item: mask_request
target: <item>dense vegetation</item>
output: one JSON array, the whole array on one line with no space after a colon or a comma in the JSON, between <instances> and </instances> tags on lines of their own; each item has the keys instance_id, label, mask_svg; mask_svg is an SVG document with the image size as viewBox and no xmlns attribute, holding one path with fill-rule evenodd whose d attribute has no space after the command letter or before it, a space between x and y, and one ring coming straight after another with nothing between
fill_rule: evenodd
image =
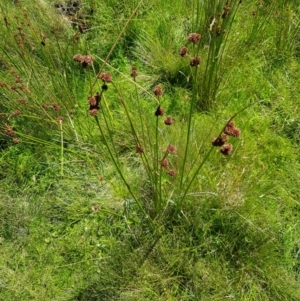
<instances>
[{"instance_id":1,"label":"dense vegetation","mask_svg":"<svg viewBox=\"0 0 300 301\"><path fill-rule=\"evenodd\" d=\"M0 6L0 182L0 300L29 301L66 300L70 301L99 300L273 300L300 300L300 165L299 158L300 136L300 8L298 0L208 0L123 1L77 0L62 1L40 0L2 0Z\"/></svg>"}]
</instances>

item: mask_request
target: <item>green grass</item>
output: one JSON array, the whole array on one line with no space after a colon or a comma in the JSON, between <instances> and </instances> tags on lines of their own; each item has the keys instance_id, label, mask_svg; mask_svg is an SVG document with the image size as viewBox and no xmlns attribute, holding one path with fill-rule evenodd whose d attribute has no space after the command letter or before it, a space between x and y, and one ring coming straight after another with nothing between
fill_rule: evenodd
<instances>
[{"instance_id":1,"label":"green grass","mask_svg":"<svg viewBox=\"0 0 300 301\"><path fill-rule=\"evenodd\" d=\"M299 27L300 13L297 1L212 1L208 4L191 1L108 1L104 3L92 0L82 1L75 18L60 16L50 5L53 1L26 1L5 1L0 4L0 182L0 300L65 300L69 301L100 300L253 300L300 301L299 276L300 271L299 206L299 132ZM242 134L238 138L228 137L234 151L227 157L211 144L231 117ZM189 56L201 56L202 62L197 68L190 67L188 58L179 56L179 49L185 45L189 48ZM102 92L97 118L90 116L88 98ZM84 68L72 59L77 54L92 55L94 63ZM101 72L111 72L113 79L106 92L97 76ZM202 34L200 42L194 46L186 40L191 31ZM169 169L162 168L159 161L165 156L169 160ZM165 153L169 143L177 147L175 154ZM165 111L165 116L154 116L159 104ZM152 91L158 86L162 86L163 94L157 97ZM168 126L163 123L166 116L172 116L173 124ZM132 65L137 67L137 78L130 77ZM226 5L230 6L230 15L221 18ZM218 21L210 32L211 16ZM84 26L84 32L80 32L78 22ZM176 176L168 175L171 169L176 172ZM145 150L137 154L136 146Z\"/></svg>"}]
</instances>

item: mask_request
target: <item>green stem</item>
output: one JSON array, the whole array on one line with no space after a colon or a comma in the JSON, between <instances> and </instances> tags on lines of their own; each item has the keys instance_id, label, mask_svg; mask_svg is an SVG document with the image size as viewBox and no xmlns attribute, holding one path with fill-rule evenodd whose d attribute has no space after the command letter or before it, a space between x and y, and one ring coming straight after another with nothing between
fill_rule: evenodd
<instances>
[{"instance_id":1,"label":"green stem","mask_svg":"<svg viewBox=\"0 0 300 301\"><path fill-rule=\"evenodd\" d=\"M191 179L184 190L184 192L180 200L177 204L175 214L178 213L179 209L187 194L189 190L197 175L198 175L204 164L207 160L209 157L211 153L214 148L214 146L211 146L211 147L204 157L202 161L194 173ZM218 136L220 136L224 131L228 123L232 120L240 113L256 103L260 101L258 100L257 102L251 103L237 112L233 115L231 117L226 123L220 132Z\"/></svg>"},{"instance_id":2,"label":"green stem","mask_svg":"<svg viewBox=\"0 0 300 301\"><path fill-rule=\"evenodd\" d=\"M62 178L64 175L64 149L63 138L63 134L62 121L58 122L60 123L60 127L61 141L61 157L60 172Z\"/></svg>"},{"instance_id":3,"label":"green stem","mask_svg":"<svg viewBox=\"0 0 300 301\"><path fill-rule=\"evenodd\" d=\"M128 119L132 133L134 137L136 144L136 146L142 146L140 142L134 126L125 101L120 92L117 88L116 86L112 81L112 84L117 92L122 105L123 105L127 119ZM146 156L143 153L142 159L147 172L151 179L151 169L148 161Z\"/></svg>"},{"instance_id":4,"label":"green stem","mask_svg":"<svg viewBox=\"0 0 300 301\"><path fill-rule=\"evenodd\" d=\"M198 67L196 66L195 70L193 86L193 91L189 114L188 119L188 124L187 137L186 141L185 150L182 167L181 169L180 184L180 190L182 189L185 167L187 159L188 151L189 147L189 143L191 131L192 117L194 108L194 104L197 96L197 73Z\"/></svg>"},{"instance_id":5,"label":"green stem","mask_svg":"<svg viewBox=\"0 0 300 301\"><path fill-rule=\"evenodd\" d=\"M96 123L99 130L101 134L108 151L111 158L120 176L128 191L135 201L138 206L141 213L143 214L144 218L148 220L153 230L156 230L156 228L151 218L149 218L147 214L142 205L133 192L129 184L125 178L117 161L113 154L111 149L107 141L100 125L99 120L97 116L95 116Z\"/></svg>"},{"instance_id":6,"label":"green stem","mask_svg":"<svg viewBox=\"0 0 300 301\"><path fill-rule=\"evenodd\" d=\"M158 179L158 140L158 115L156 118L155 141L154 158L154 184L155 192L154 190L155 196L155 201L154 199L155 205L156 213L158 212L159 202L159 197L158 192L159 194Z\"/></svg>"}]
</instances>

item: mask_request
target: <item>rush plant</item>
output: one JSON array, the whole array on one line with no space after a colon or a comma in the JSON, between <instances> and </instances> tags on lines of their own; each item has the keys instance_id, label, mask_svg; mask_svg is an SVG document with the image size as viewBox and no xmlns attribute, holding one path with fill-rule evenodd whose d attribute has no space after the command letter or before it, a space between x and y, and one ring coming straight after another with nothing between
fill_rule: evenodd
<instances>
[{"instance_id":1,"label":"rush plant","mask_svg":"<svg viewBox=\"0 0 300 301\"><path fill-rule=\"evenodd\" d=\"M168 101L165 101L163 85L156 84L150 92L139 84L139 72L137 67L133 65L129 76L113 68L108 62L112 49L104 60L96 56L102 63L92 83L87 97L89 104L89 116L94 117L100 136L98 147L104 146L120 178L134 201L137 205L141 214L149 223L155 233L159 235L158 225L165 220L170 213L175 221L186 206L188 193L193 189L194 182L201 172L204 165L208 161L214 147L220 147L220 156L230 156L233 146L228 141L229 136L239 137L242 131L234 126L233 118L245 108L229 116L227 121L221 127L219 135L215 138L211 137L214 123L210 128L206 136L202 136L202 141L191 141L194 134L193 124L199 98L199 75L203 64L210 74L214 74L210 64L215 64L214 60L209 59L203 63L200 54L201 34L195 32L187 34L186 41L186 46L182 47L178 56L185 60L191 71L192 91L187 118L184 122L179 122L176 116L169 115L165 107ZM128 149L135 152L135 160L142 171L139 186L148 186L148 199L141 199L139 189L136 184L130 181L130 174L126 174L126 169L120 156L120 151L115 133L120 125L113 122L122 116L122 126L127 129L126 144ZM133 86L134 98L120 88L117 81L115 82L112 72L118 73L122 78ZM139 4L125 25L114 45L115 46L131 20L135 17ZM109 109L109 105L116 101L119 101L120 110L117 114ZM175 137L172 127L177 128L176 133L181 126L181 137ZM208 80L207 84L212 90L216 82ZM77 54L73 59L81 62ZM227 6L224 13L230 14Z\"/></svg>"}]
</instances>

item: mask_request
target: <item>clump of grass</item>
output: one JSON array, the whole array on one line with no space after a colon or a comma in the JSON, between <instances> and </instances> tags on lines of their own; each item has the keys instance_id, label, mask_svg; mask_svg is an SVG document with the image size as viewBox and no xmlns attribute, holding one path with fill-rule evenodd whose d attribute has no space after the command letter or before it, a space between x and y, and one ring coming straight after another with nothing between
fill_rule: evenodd
<instances>
[{"instance_id":1,"label":"clump of grass","mask_svg":"<svg viewBox=\"0 0 300 301\"><path fill-rule=\"evenodd\" d=\"M5 33L17 32L17 41L12 38L4 46L1 95L2 136L13 146L1 152L0 167L6 170L1 175L6 186L1 186L0 242L3 252L0 262L4 277L0 278L4 298L20 300L86 299L159 300L213 300L231 298L242 300L297 300L299 293L297 282L299 271L299 244L297 236L298 207L296 186L298 165L295 141L287 139L296 136L296 129L287 127L290 118L297 118L297 110L292 108L290 89L273 89L283 80L275 74L271 76L263 72L265 65L253 49L240 65L228 57L230 43L239 44L235 28L240 26L239 11L243 15L248 8L235 1L213 1L208 3L193 2L193 15L176 2L159 4L148 11L143 3L129 3L105 54L94 51L102 39L90 41L97 29L90 28L83 32L64 23L65 35L52 35L46 29L47 17L32 18L29 4L13 7L21 15L16 19L6 12L2 25ZM158 48L149 47L156 39L139 39L140 47L151 50L165 48L165 52L150 53L149 57L157 68L156 73L148 75L142 57L126 58L121 46L132 30L138 35L142 33L148 18L158 11L163 13L166 6L186 14L187 24L179 23L176 14L174 24L180 24L176 35L164 22L154 21L150 32L160 31ZM23 30L16 28L30 17L31 24ZM219 80L225 69L230 79ZM187 80L181 87L172 87L183 79ZM210 98L202 98L202 93L208 93ZM182 71L183 77L178 79L178 70ZM169 55L165 62L161 53ZM209 39L211 48L204 48ZM273 102L279 96L283 97L281 101ZM226 35L219 30L227 28ZM13 144L13 139L19 139L19 143ZM251 85L249 92L244 86Z\"/></svg>"}]
</instances>

